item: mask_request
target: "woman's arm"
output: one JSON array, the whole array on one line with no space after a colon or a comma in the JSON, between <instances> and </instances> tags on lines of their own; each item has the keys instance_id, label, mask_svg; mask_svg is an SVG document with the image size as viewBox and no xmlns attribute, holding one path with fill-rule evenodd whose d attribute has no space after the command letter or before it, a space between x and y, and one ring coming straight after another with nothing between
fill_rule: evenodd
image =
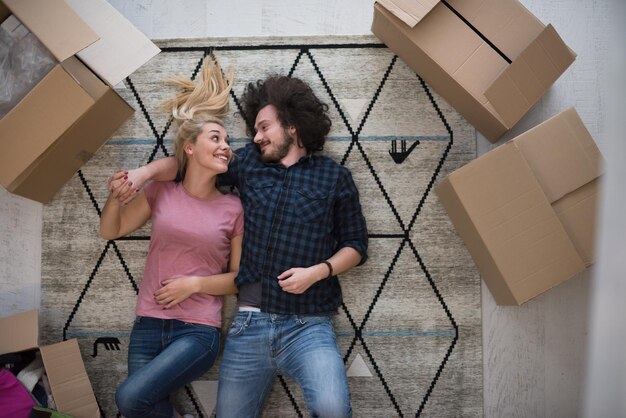
<instances>
[{"instance_id":1,"label":"woman's arm","mask_svg":"<svg viewBox=\"0 0 626 418\"><path fill-rule=\"evenodd\" d=\"M119 179L124 179L127 173L123 171L119 171L113 175L109 181L109 187L110 195L102 211L100 222L100 234L102 238L109 240L115 239L126 235L144 225L151 216L151 209L143 192L127 206L122 206L118 199L119 195L128 189L133 184L123 183L119 183ZM118 188L113 185L118 183Z\"/></svg>"},{"instance_id":2,"label":"woman's arm","mask_svg":"<svg viewBox=\"0 0 626 418\"><path fill-rule=\"evenodd\" d=\"M241 234L231 239L231 251L229 265L229 272L210 276L187 276L169 279L163 282L163 287L157 290L154 294L155 300L166 309L171 308L180 303L195 293L203 293L217 296L237 293L237 288L235 282L239 267L243 234Z\"/></svg>"}]
</instances>

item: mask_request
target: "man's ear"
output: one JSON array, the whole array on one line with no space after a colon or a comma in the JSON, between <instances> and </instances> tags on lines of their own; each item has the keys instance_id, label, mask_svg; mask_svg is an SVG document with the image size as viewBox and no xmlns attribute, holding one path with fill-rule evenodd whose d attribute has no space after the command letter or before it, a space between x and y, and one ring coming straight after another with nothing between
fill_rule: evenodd
<instances>
[{"instance_id":1,"label":"man's ear","mask_svg":"<svg viewBox=\"0 0 626 418\"><path fill-rule=\"evenodd\" d=\"M297 130L295 126L289 126L287 129L287 131L290 136L290 137L295 139L295 143L301 148L304 148L304 146L299 137L297 133Z\"/></svg>"}]
</instances>

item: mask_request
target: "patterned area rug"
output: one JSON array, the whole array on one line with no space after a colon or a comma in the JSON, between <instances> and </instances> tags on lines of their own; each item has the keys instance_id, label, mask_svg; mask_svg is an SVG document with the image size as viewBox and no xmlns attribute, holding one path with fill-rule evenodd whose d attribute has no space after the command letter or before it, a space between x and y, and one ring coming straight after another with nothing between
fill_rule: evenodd
<instances>
[{"instance_id":1,"label":"patterned area rug","mask_svg":"<svg viewBox=\"0 0 626 418\"><path fill-rule=\"evenodd\" d=\"M119 416L112 394L126 374L126 351L138 284L141 279L150 231L149 225L126 238L107 242L98 236L99 213L107 198L106 180L116 168L137 166L171 153L173 134L168 117L157 106L173 92L161 82L174 75L195 75L205 54L214 53L223 65L236 68L236 82L232 97L232 114L225 120L235 148L247 141L238 101L245 84L273 73L288 74L307 80L330 107L333 126L324 152L349 167L359 188L370 235L369 262L340 277L345 301L334 321L350 382L355 417L426 416L431 417L482 416L482 356L480 280L472 261L432 190L434 182L475 157L474 129L387 48L372 37L327 38L291 38L174 40L160 43L164 51L130 77L118 90L138 111L44 209L41 333L44 344L77 337L93 387L104 417ZM218 364L201 379L175 395L180 409L199 417L212 416ZM277 379L265 411L265 417L309 416L299 388L287 377ZM234 297L229 297L225 315L227 323L232 314Z\"/></svg>"}]
</instances>

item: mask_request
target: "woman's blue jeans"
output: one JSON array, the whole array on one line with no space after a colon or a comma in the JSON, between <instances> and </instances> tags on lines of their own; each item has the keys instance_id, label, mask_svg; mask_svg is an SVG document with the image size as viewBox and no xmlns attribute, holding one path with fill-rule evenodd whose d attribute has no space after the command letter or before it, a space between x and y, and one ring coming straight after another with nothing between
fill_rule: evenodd
<instances>
[{"instance_id":1,"label":"woman's blue jeans","mask_svg":"<svg viewBox=\"0 0 626 418\"><path fill-rule=\"evenodd\" d=\"M352 413L348 386L344 363L339 352L331 319L327 316L278 315L258 312L238 312L231 325L226 343L220 368L216 414L218 418L247 418L260 416L266 399L277 373L292 377L301 387L311 417L350 417Z\"/></svg>"},{"instance_id":2,"label":"woman's blue jeans","mask_svg":"<svg viewBox=\"0 0 626 418\"><path fill-rule=\"evenodd\" d=\"M173 418L174 410L169 400L169 395L173 392L201 376L213 365L220 348L220 331L212 326L184 322L176 320L145 317L137 317L130 338L128 358L128 378L121 384L116 393L116 403L122 415L126 418L148 417L153 418Z\"/></svg>"}]
</instances>

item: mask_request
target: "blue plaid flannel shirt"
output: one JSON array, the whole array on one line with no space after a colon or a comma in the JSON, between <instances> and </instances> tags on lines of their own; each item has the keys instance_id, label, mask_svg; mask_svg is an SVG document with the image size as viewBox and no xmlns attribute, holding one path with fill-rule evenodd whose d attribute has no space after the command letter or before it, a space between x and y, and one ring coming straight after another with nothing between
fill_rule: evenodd
<instances>
[{"instance_id":1,"label":"blue plaid flannel shirt","mask_svg":"<svg viewBox=\"0 0 626 418\"><path fill-rule=\"evenodd\" d=\"M235 151L236 155L227 172L219 176L219 186L234 186L238 188L244 211L245 226L241 261L236 283L239 288L244 284L261 281L262 293L261 311L280 314L319 314L336 312L342 301L341 287L336 276L317 282L301 295L286 293L278 284L277 275L293 267L308 267L324 261L343 247L352 247L361 254L361 265L367 258L368 237L365 219L362 213L357 190L349 170L327 157L310 153L288 169L281 164L265 164L260 159L260 152L255 144L251 143Z\"/></svg>"}]
</instances>

